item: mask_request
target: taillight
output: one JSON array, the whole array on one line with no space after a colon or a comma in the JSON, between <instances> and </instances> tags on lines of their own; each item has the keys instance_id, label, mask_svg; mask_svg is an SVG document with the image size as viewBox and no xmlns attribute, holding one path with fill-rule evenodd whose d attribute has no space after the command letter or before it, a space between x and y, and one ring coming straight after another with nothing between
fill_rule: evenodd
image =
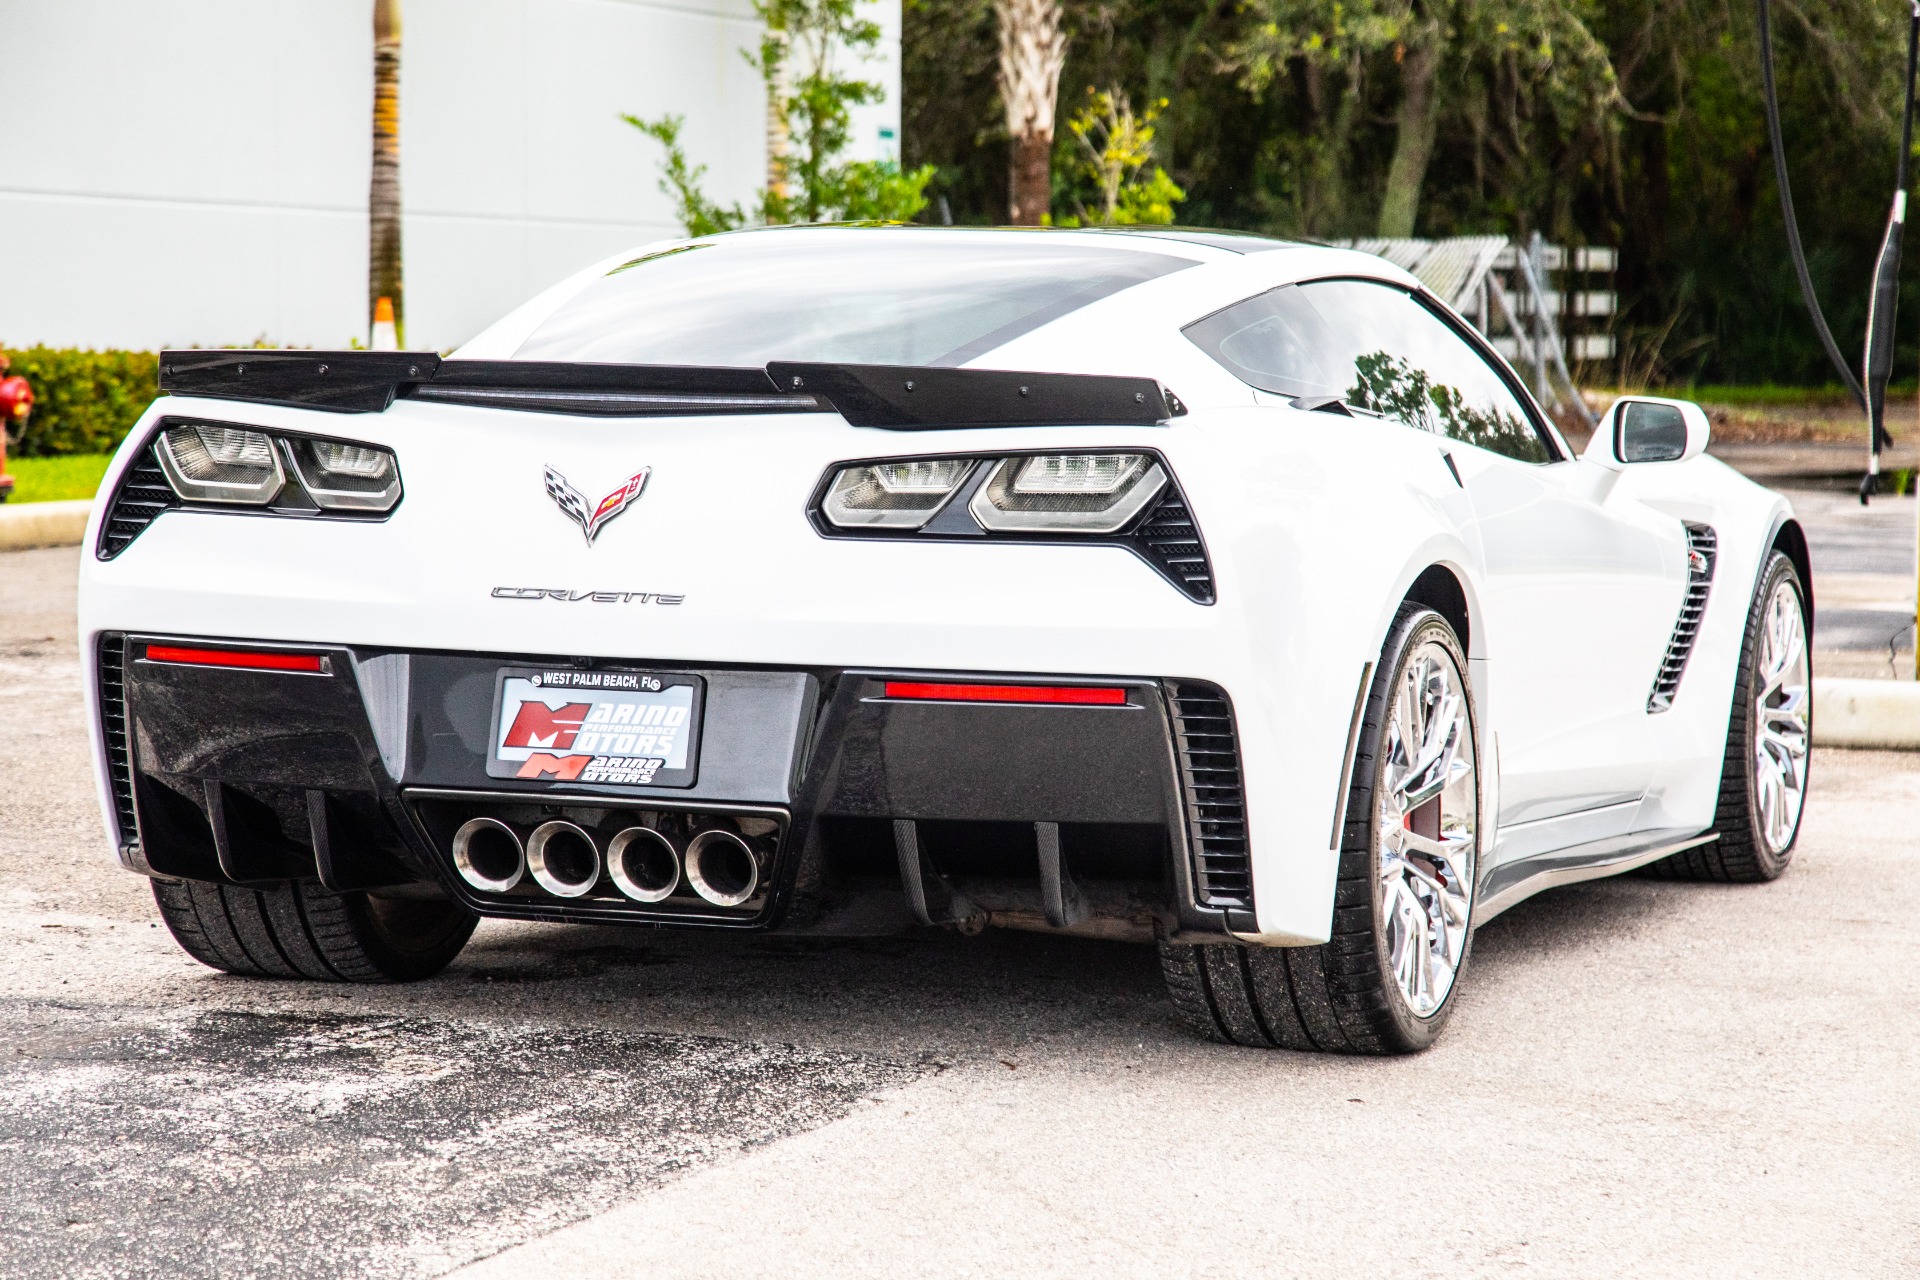
<instances>
[{"instance_id":1,"label":"taillight","mask_svg":"<svg viewBox=\"0 0 1920 1280\"><path fill-rule=\"evenodd\" d=\"M218 423L175 423L161 433L155 452L167 483L184 502L256 507L273 505L308 510L373 513L389 512L400 500L401 484L397 460L392 451L374 445L260 431L252 428Z\"/></svg>"},{"instance_id":2,"label":"taillight","mask_svg":"<svg viewBox=\"0 0 1920 1280\"><path fill-rule=\"evenodd\" d=\"M271 438L263 432L214 424L189 424L171 427L163 433L158 452L161 469L171 487L183 500L254 506L266 506L282 491L286 478Z\"/></svg>"},{"instance_id":3,"label":"taillight","mask_svg":"<svg viewBox=\"0 0 1920 1280\"><path fill-rule=\"evenodd\" d=\"M389 450L369 445L319 439L300 438L282 440L301 485L322 509L385 512L396 504L401 494L399 471L395 455Z\"/></svg>"},{"instance_id":4,"label":"taillight","mask_svg":"<svg viewBox=\"0 0 1920 1280\"><path fill-rule=\"evenodd\" d=\"M1138 516L1166 486L1167 474L1153 458L1135 453L1042 455L1004 460L970 503L970 512L982 527L992 531L1040 531L1114 534Z\"/></svg>"},{"instance_id":5,"label":"taillight","mask_svg":"<svg viewBox=\"0 0 1920 1280\"><path fill-rule=\"evenodd\" d=\"M917 528L926 523L967 476L973 464L971 459L934 459L885 462L843 468L835 477L822 507L827 520L839 527Z\"/></svg>"},{"instance_id":6,"label":"taillight","mask_svg":"<svg viewBox=\"0 0 1920 1280\"><path fill-rule=\"evenodd\" d=\"M884 683L884 697L895 700L1070 705L1127 705L1127 691L1122 687L960 683L889 681Z\"/></svg>"}]
</instances>

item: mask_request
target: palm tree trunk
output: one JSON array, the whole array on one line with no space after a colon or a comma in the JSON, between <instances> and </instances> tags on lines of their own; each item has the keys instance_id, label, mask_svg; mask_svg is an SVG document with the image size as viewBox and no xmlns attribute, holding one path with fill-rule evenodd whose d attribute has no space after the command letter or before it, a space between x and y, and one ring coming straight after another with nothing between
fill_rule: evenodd
<instances>
[{"instance_id":1,"label":"palm tree trunk","mask_svg":"<svg viewBox=\"0 0 1920 1280\"><path fill-rule=\"evenodd\" d=\"M792 43L784 27L773 27L771 20L763 36L760 64L767 94L765 130L767 161L765 188L769 203L783 210L790 195L791 124L788 117L791 92L791 62Z\"/></svg>"},{"instance_id":2,"label":"palm tree trunk","mask_svg":"<svg viewBox=\"0 0 1920 1280\"><path fill-rule=\"evenodd\" d=\"M369 198L370 236L369 277L369 317L377 310L380 298L391 299L396 330L405 338L399 154L399 83L401 40L401 0L374 0L374 98L372 128L372 170Z\"/></svg>"},{"instance_id":3,"label":"palm tree trunk","mask_svg":"<svg viewBox=\"0 0 1920 1280\"><path fill-rule=\"evenodd\" d=\"M1442 39L1436 31L1407 49L1401 61L1402 98L1397 121L1397 135L1379 218L1378 235L1396 238L1413 236L1419 208L1421 190L1434 147L1440 97L1438 81Z\"/></svg>"},{"instance_id":4,"label":"palm tree trunk","mask_svg":"<svg viewBox=\"0 0 1920 1280\"><path fill-rule=\"evenodd\" d=\"M1059 80L1065 56L1066 39L1061 27L1062 12L1059 0L996 0L995 8L998 21L1000 86L1011 144L1010 222L1015 225L1039 225L1051 210L1051 157Z\"/></svg>"}]
</instances>

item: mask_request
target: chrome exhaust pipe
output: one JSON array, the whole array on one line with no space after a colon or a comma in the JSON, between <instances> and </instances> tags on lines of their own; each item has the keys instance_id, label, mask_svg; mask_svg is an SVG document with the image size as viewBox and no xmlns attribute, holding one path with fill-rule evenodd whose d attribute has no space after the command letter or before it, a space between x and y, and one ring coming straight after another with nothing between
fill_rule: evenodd
<instances>
[{"instance_id":1,"label":"chrome exhaust pipe","mask_svg":"<svg viewBox=\"0 0 1920 1280\"><path fill-rule=\"evenodd\" d=\"M703 900L720 907L737 907L753 897L760 884L760 861L752 847L740 836L730 831L716 828L701 831L688 843L685 856L685 874L690 885Z\"/></svg>"},{"instance_id":2,"label":"chrome exhaust pipe","mask_svg":"<svg viewBox=\"0 0 1920 1280\"><path fill-rule=\"evenodd\" d=\"M504 822L490 817L475 817L462 824L454 834L452 852L458 874L471 888L488 893L507 893L518 884L527 870L527 855L519 834Z\"/></svg>"},{"instance_id":3,"label":"chrome exhaust pipe","mask_svg":"<svg viewBox=\"0 0 1920 1280\"><path fill-rule=\"evenodd\" d=\"M673 843L659 831L645 826L632 826L619 831L611 840L606 855L608 873L616 888L628 899L642 903L658 903L669 897L678 885L681 877L681 857Z\"/></svg>"},{"instance_id":4,"label":"chrome exhaust pipe","mask_svg":"<svg viewBox=\"0 0 1920 1280\"><path fill-rule=\"evenodd\" d=\"M549 893L561 898L574 898L587 895L599 881L601 870L601 857L593 838L586 830L571 822L556 819L545 822L534 829L526 844L526 863L535 881Z\"/></svg>"}]
</instances>

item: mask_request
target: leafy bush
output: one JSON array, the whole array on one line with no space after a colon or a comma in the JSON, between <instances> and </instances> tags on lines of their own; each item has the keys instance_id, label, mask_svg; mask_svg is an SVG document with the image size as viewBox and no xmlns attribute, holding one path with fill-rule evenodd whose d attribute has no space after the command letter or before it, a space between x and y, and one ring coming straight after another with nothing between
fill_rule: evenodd
<instances>
[{"instance_id":1,"label":"leafy bush","mask_svg":"<svg viewBox=\"0 0 1920 1280\"><path fill-rule=\"evenodd\" d=\"M36 397L31 419L18 441L9 443L9 454L22 457L104 453L115 449L157 394L158 358L153 352L36 347L16 350L0 348L0 353L11 361L10 373L26 377Z\"/></svg>"}]
</instances>

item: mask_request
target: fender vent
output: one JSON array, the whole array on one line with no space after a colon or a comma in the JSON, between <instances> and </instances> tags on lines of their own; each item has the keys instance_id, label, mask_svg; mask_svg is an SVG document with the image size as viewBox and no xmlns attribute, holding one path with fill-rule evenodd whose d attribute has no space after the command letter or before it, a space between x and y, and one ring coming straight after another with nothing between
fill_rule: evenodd
<instances>
[{"instance_id":1,"label":"fender vent","mask_svg":"<svg viewBox=\"0 0 1920 1280\"><path fill-rule=\"evenodd\" d=\"M121 479L101 527L97 555L100 560L109 560L120 554L161 512L179 505L179 501L162 474L151 445L140 454Z\"/></svg>"},{"instance_id":2,"label":"fender vent","mask_svg":"<svg viewBox=\"0 0 1920 1280\"><path fill-rule=\"evenodd\" d=\"M1243 787L1232 708L1224 692L1213 685L1182 680L1167 684L1179 757L1196 896L1204 907L1253 909L1253 891Z\"/></svg>"},{"instance_id":3,"label":"fender vent","mask_svg":"<svg viewBox=\"0 0 1920 1280\"><path fill-rule=\"evenodd\" d=\"M1689 578L1681 611L1655 681L1647 706L1649 714L1664 712L1671 708L1699 630L1710 591L1717 552L1717 537L1713 529L1703 524L1687 523Z\"/></svg>"},{"instance_id":4,"label":"fender vent","mask_svg":"<svg viewBox=\"0 0 1920 1280\"><path fill-rule=\"evenodd\" d=\"M1170 485L1165 494L1137 528L1132 536L1137 550L1180 590L1198 603L1213 604L1215 599L1214 582L1204 545L1183 496L1177 487Z\"/></svg>"},{"instance_id":5,"label":"fender vent","mask_svg":"<svg viewBox=\"0 0 1920 1280\"><path fill-rule=\"evenodd\" d=\"M132 778L124 673L125 635L106 632L98 638L97 649L99 711L119 841L122 848L139 844L139 837Z\"/></svg>"}]
</instances>

